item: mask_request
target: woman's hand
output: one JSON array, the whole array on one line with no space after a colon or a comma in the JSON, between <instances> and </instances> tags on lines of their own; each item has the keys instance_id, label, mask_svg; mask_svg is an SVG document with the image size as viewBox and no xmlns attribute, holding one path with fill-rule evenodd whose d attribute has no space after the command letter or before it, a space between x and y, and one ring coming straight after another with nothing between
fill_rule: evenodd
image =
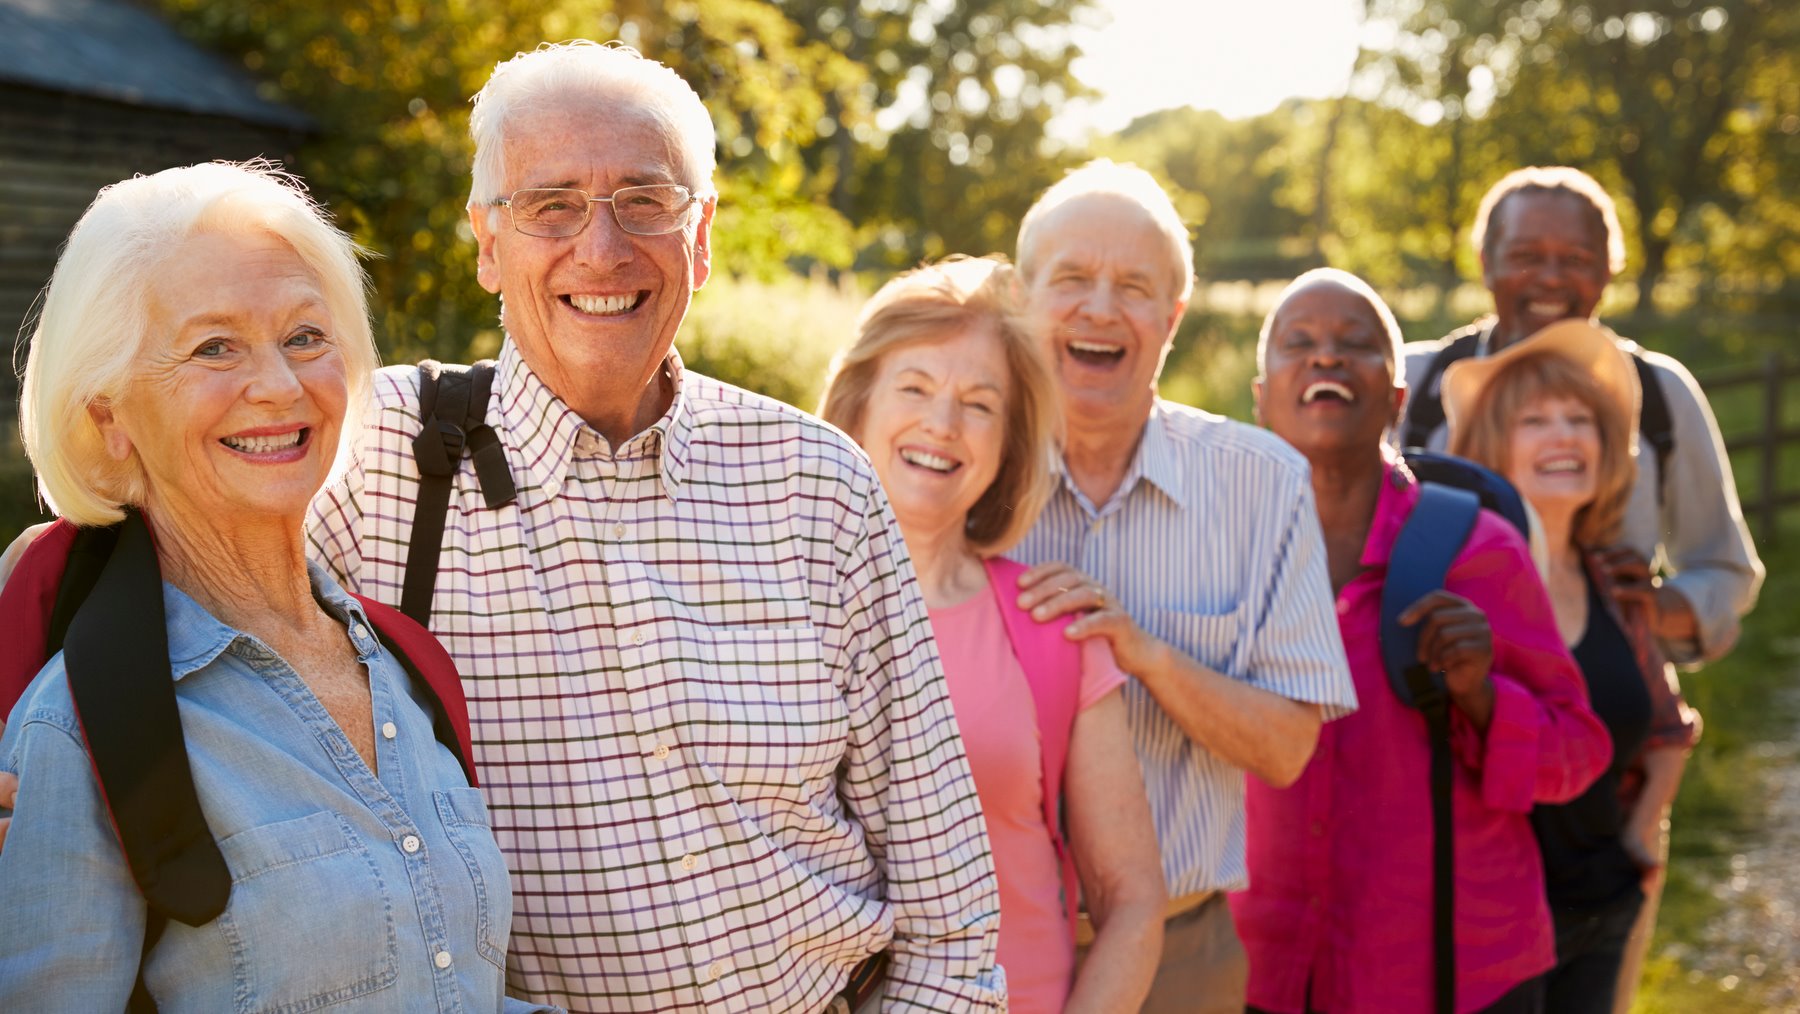
<instances>
[{"instance_id":1,"label":"woman's hand","mask_svg":"<svg viewBox=\"0 0 1800 1014\"><path fill-rule=\"evenodd\" d=\"M1051 562L1033 567L1020 577L1018 604L1041 623L1069 613L1085 613L1068 628L1067 636L1075 641L1101 635L1110 642L1117 664L1128 674L1140 675L1156 666L1158 657L1167 647L1164 643L1141 629L1113 595L1100 584L1067 563Z\"/></svg>"},{"instance_id":2,"label":"woman's hand","mask_svg":"<svg viewBox=\"0 0 1800 1014\"><path fill-rule=\"evenodd\" d=\"M1492 631L1485 614L1470 601L1440 588L1422 597L1402 612L1397 621L1403 627L1419 626L1417 659L1430 670L1443 673L1452 702L1484 731L1492 718L1495 692L1489 677L1493 659Z\"/></svg>"}]
</instances>

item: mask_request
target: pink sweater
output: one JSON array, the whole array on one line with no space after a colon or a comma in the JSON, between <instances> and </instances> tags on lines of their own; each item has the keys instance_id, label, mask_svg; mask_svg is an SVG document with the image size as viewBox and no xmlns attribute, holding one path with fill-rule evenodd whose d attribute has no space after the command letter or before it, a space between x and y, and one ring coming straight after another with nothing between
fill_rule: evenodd
<instances>
[{"instance_id":1,"label":"pink sweater","mask_svg":"<svg viewBox=\"0 0 1800 1014\"><path fill-rule=\"evenodd\" d=\"M1317 750L1299 782L1283 791L1249 778L1247 794L1249 889L1230 900L1250 962L1249 1004L1275 1012L1304 1012L1309 980L1313 1007L1336 1014L1430 1012L1433 1005L1432 843L1428 745L1422 716L1398 703L1386 680L1378 639L1380 596L1394 538L1418 497L1418 487L1390 467L1362 555L1365 570L1337 596L1338 618L1361 708L1323 728ZM1477 1010L1554 965L1553 937L1538 849L1527 817L1534 803L1567 801L1582 792L1606 767L1612 749L1606 730L1589 708L1582 680L1558 633L1548 598L1521 538L1502 518L1483 512L1445 585L1485 611L1493 632L1495 709L1485 736L1453 708L1457 1011Z\"/></svg>"}]
</instances>

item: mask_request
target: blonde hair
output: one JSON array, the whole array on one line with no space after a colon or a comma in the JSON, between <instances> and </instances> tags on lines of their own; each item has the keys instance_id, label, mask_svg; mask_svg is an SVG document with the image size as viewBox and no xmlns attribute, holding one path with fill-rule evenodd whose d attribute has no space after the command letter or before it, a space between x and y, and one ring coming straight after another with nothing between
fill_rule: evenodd
<instances>
[{"instance_id":1,"label":"blonde hair","mask_svg":"<svg viewBox=\"0 0 1800 1014\"><path fill-rule=\"evenodd\" d=\"M1631 449L1631 408L1608 396L1588 371L1565 357L1551 353L1526 354L1490 378L1474 399L1467 421L1458 423L1451 432L1449 452L1483 464L1504 476L1510 474L1511 435L1524 408L1545 397L1565 397L1580 401L1594 413L1601 440L1594 498L1576 512L1572 530L1574 543L1585 548L1605 546L1616 540L1636 476L1636 465Z\"/></svg>"},{"instance_id":2,"label":"blonde hair","mask_svg":"<svg viewBox=\"0 0 1800 1014\"><path fill-rule=\"evenodd\" d=\"M329 221L298 180L266 162L216 162L173 168L104 187L74 227L57 263L32 331L20 402L20 430L44 499L55 513L79 525L101 526L121 520L124 506L143 504L146 480L136 454L119 462L106 453L103 438L88 409L91 405L121 396L138 368L149 326L146 298L149 282L173 246L198 233L241 234L262 231L286 243L318 278L345 362L349 397L338 453L340 466L354 442L379 361L371 334L358 247Z\"/></svg>"},{"instance_id":3,"label":"blonde hair","mask_svg":"<svg viewBox=\"0 0 1800 1014\"><path fill-rule=\"evenodd\" d=\"M1059 390L1047 364L1013 305L1014 269L999 257L971 258L958 256L901 274L879 289L859 313L854 340L833 359L818 414L856 439L861 428L871 389L885 356L900 348L945 340L976 326L989 326L1002 344L1011 380L1006 402L1002 456L994 481L967 514L965 533L973 550L985 558L998 555L1018 542L1035 522L1052 491L1059 449L1061 414Z\"/></svg>"},{"instance_id":4,"label":"blonde hair","mask_svg":"<svg viewBox=\"0 0 1800 1014\"><path fill-rule=\"evenodd\" d=\"M672 69L622 44L598 44L587 39L547 44L499 63L488 81L474 97L469 129L475 146L469 207L489 205L506 196L504 148L508 126L524 113L572 101L634 106L663 119L675 134L687 177L680 182L701 197L711 193L715 161L716 133L710 114L694 89Z\"/></svg>"},{"instance_id":5,"label":"blonde hair","mask_svg":"<svg viewBox=\"0 0 1800 1014\"><path fill-rule=\"evenodd\" d=\"M1077 199L1093 195L1108 195L1124 199L1144 211L1164 237L1168 248L1176 296L1184 301L1191 297L1195 281L1194 252L1188 229L1167 193L1151 174L1135 165L1116 163L1102 157L1073 170L1045 191L1022 218L1016 248L1020 274L1029 282L1038 268L1036 250L1042 223L1054 210Z\"/></svg>"}]
</instances>

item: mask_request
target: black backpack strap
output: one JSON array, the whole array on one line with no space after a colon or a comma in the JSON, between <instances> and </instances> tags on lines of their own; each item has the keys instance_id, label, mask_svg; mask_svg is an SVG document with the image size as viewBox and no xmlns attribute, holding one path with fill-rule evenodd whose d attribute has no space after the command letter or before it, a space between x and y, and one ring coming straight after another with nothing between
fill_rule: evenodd
<instances>
[{"instance_id":1,"label":"black backpack strap","mask_svg":"<svg viewBox=\"0 0 1800 1014\"><path fill-rule=\"evenodd\" d=\"M466 449L473 456L478 481L490 510L512 501L517 494L499 437L484 421L493 386L494 362L488 359L469 367L447 366L428 359L418 365L421 428L412 444L420 477L401 600L401 611L424 627L428 625L445 524L454 478Z\"/></svg>"},{"instance_id":2,"label":"black backpack strap","mask_svg":"<svg viewBox=\"0 0 1800 1014\"><path fill-rule=\"evenodd\" d=\"M1641 395L1639 426L1639 438L1653 449L1657 465L1657 497L1659 506L1665 501L1669 472L1669 463L1674 447L1674 432L1666 396L1655 369L1643 356L1639 350L1633 350L1630 355L1640 383Z\"/></svg>"},{"instance_id":3,"label":"black backpack strap","mask_svg":"<svg viewBox=\"0 0 1800 1014\"><path fill-rule=\"evenodd\" d=\"M1424 448L1432 434L1446 422L1438 383L1444 371L1455 362L1473 356L1478 349L1483 328L1471 328L1451 340L1435 354L1419 383L1409 392L1400 435L1401 448Z\"/></svg>"},{"instance_id":4,"label":"black backpack strap","mask_svg":"<svg viewBox=\"0 0 1800 1014\"><path fill-rule=\"evenodd\" d=\"M1453 764L1450 742L1450 699L1441 674L1431 672L1417 660L1418 627L1401 627L1397 618L1413 602L1444 585L1449 568L1467 540L1480 510L1479 496L1470 491L1432 483L1422 483L1420 497L1395 540L1382 589L1380 628L1381 647L1389 682L1402 702L1421 711L1426 723L1431 755L1430 781L1433 819L1435 1010L1440 1014L1453 1014L1455 993L1454 907Z\"/></svg>"},{"instance_id":5,"label":"black backpack strap","mask_svg":"<svg viewBox=\"0 0 1800 1014\"><path fill-rule=\"evenodd\" d=\"M128 864L147 904L147 920L138 976L128 1010L135 1012L156 1009L142 981L142 965L171 917L191 926L205 925L226 909L232 878L201 810L189 763L170 671L161 576L149 530L139 513L130 510L112 534L77 537L52 615L53 642L60 640L70 691L101 793ZM94 564L108 540L112 550L96 571Z\"/></svg>"},{"instance_id":6,"label":"black backpack strap","mask_svg":"<svg viewBox=\"0 0 1800 1014\"><path fill-rule=\"evenodd\" d=\"M144 937L137 974L126 1007L126 1014L157 1014L158 1008L144 981L144 970L152 950L167 927L168 917L163 913L153 908L147 910Z\"/></svg>"}]
</instances>

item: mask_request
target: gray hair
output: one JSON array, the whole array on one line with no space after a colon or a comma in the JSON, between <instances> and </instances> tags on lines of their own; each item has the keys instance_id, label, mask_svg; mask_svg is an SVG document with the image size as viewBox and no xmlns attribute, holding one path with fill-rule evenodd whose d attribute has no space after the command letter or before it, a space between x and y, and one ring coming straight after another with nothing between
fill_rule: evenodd
<instances>
[{"instance_id":1,"label":"gray hair","mask_svg":"<svg viewBox=\"0 0 1800 1014\"><path fill-rule=\"evenodd\" d=\"M1098 194L1121 197L1141 208L1167 238L1176 290L1181 300L1191 297L1195 279L1193 248L1188 229L1167 193L1150 173L1132 164L1120 164L1101 157L1075 169L1045 191L1021 219L1016 252L1020 272L1028 282L1035 274L1037 234L1044 219L1054 210L1078 198Z\"/></svg>"},{"instance_id":2,"label":"gray hair","mask_svg":"<svg viewBox=\"0 0 1800 1014\"><path fill-rule=\"evenodd\" d=\"M630 46L576 40L564 43L547 43L498 64L488 82L475 97L469 127L475 146L469 207L488 205L505 196L504 147L507 128L522 113L574 100L637 105L665 117L677 134L687 177L680 182L698 194L710 194L715 163L716 132L710 114L696 92L670 67L645 57Z\"/></svg>"},{"instance_id":3,"label":"gray hair","mask_svg":"<svg viewBox=\"0 0 1800 1014\"><path fill-rule=\"evenodd\" d=\"M136 372L149 327L146 297L149 282L171 248L193 234L265 232L287 243L318 278L346 367L349 399L338 451L341 467L368 400L378 357L372 338L358 247L333 225L296 179L266 162L215 162L175 168L105 186L75 226L56 265L32 333L20 404L21 438L36 471L43 498L56 513L80 526L115 524L126 505L142 505L146 480L136 456L122 463L106 454L102 434L87 410L91 404L121 396Z\"/></svg>"},{"instance_id":4,"label":"gray hair","mask_svg":"<svg viewBox=\"0 0 1800 1014\"><path fill-rule=\"evenodd\" d=\"M1362 298L1371 308L1386 334L1389 344L1388 358L1391 376L1398 381L1404 381L1403 335L1391 309L1377 292L1358 276L1340 269L1324 267L1309 270L1298 276L1283 289L1262 322L1256 348L1256 365L1258 378L1266 376L1266 355L1274 322L1278 313L1295 294L1315 284L1335 284Z\"/></svg>"},{"instance_id":5,"label":"gray hair","mask_svg":"<svg viewBox=\"0 0 1800 1014\"><path fill-rule=\"evenodd\" d=\"M1520 168L1504 176L1489 189L1480 203L1471 231L1471 241L1477 252L1485 258L1491 250L1493 239L1493 221L1503 201L1515 194L1527 192L1546 193L1565 193L1587 203L1599 219L1604 233L1609 272L1617 275L1625 266L1625 252L1622 228L1618 220L1615 202L1597 180L1581 170L1566 166Z\"/></svg>"}]
</instances>

